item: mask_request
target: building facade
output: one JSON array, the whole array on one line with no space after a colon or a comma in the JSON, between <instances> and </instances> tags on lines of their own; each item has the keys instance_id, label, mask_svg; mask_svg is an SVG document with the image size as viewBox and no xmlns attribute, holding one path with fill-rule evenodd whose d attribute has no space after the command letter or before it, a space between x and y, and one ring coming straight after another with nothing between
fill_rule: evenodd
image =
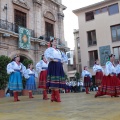
<instances>
[{"instance_id":1,"label":"building facade","mask_svg":"<svg viewBox=\"0 0 120 120\"><path fill-rule=\"evenodd\" d=\"M68 62L67 66L68 64L67 69L68 67L67 74L69 79L71 80L75 79L76 67L75 53L75 51L73 50L69 50L71 51L66 52L66 54L68 58Z\"/></svg>"},{"instance_id":2,"label":"building facade","mask_svg":"<svg viewBox=\"0 0 120 120\"><path fill-rule=\"evenodd\" d=\"M92 70L92 66L94 65L94 61L97 59L99 59L102 66L104 66L106 61L108 60L108 57L110 53L114 53L116 56L115 55L116 60L119 59L120 59L120 0L105 0L103 1L98 3L82 8L72 11L78 16L79 24L79 28L80 46L81 56L82 68L87 65L89 68L89 69L93 76L94 74Z\"/></svg>"},{"instance_id":3,"label":"building facade","mask_svg":"<svg viewBox=\"0 0 120 120\"><path fill-rule=\"evenodd\" d=\"M74 34L74 38L75 48L74 47L75 53L75 57L76 69L78 73L81 73L81 60L80 47L80 41L79 34L79 30L77 30L75 29L73 33Z\"/></svg>"},{"instance_id":4,"label":"building facade","mask_svg":"<svg viewBox=\"0 0 120 120\"><path fill-rule=\"evenodd\" d=\"M58 40L58 48L59 48L64 51L67 51L68 48L66 47L64 37L64 29L63 20L64 16L63 12L66 8L63 4L62 6L61 0L0 0L0 55L4 55L8 56L12 58L14 55L19 54L21 57L21 61L22 61L26 58L30 59L34 61L34 64L40 60L40 57L44 52L51 37L56 37ZM31 35L30 39L31 45L30 49L27 49L29 50L19 48L18 44L20 39L19 34L19 29L18 31L19 26L20 26L26 29L27 28Z\"/></svg>"}]
</instances>

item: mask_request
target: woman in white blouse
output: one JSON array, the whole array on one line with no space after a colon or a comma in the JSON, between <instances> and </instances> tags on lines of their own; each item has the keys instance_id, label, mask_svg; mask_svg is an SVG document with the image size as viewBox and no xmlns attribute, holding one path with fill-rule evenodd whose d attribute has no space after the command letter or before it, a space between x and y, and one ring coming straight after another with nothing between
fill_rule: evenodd
<instances>
[{"instance_id":1,"label":"woman in white blouse","mask_svg":"<svg viewBox=\"0 0 120 120\"><path fill-rule=\"evenodd\" d=\"M99 63L99 60L96 60L94 66L93 67L93 71L95 74L95 83L97 87L101 85L101 83L103 76L103 72L104 72L102 67Z\"/></svg>"},{"instance_id":2,"label":"woman in white blouse","mask_svg":"<svg viewBox=\"0 0 120 120\"><path fill-rule=\"evenodd\" d=\"M52 88L51 101L61 102L60 97L59 89L62 88L66 89L64 88L66 88L66 83L64 75L63 67L63 63L66 62L67 62L67 58L65 54L61 51L58 49L57 48L57 40L55 39L50 41L50 46L52 47L50 47L46 50L44 54L46 59L49 63L48 68L47 85L47 88L48 86L51 90Z\"/></svg>"},{"instance_id":3,"label":"woman in white blouse","mask_svg":"<svg viewBox=\"0 0 120 120\"><path fill-rule=\"evenodd\" d=\"M47 95L47 89L46 85L47 79L47 75L48 63L43 54L41 58L41 59L36 65L36 69L39 74L40 74L39 77L39 83L38 88L44 89L43 90L43 100L48 100L49 99Z\"/></svg>"},{"instance_id":4,"label":"woman in white blouse","mask_svg":"<svg viewBox=\"0 0 120 120\"><path fill-rule=\"evenodd\" d=\"M119 94L120 96L120 82L118 78L116 76L116 69L114 64L115 56L116 55L111 54L109 57L110 61L106 62L105 69L105 75L103 77L102 82L100 88L99 88L97 93L96 93L95 97L106 95L110 95L111 97L115 96L113 97L118 97Z\"/></svg>"},{"instance_id":5,"label":"woman in white blouse","mask_svg":"<svg viewBox=\"0 0 120 120\"><path fill-rule=\"evenodd\" d=\"M24 75L26 68L20 61L20 56L19 55L15 55L12 62L7 65L7 73L10 74L8 86L9 89L13 91L14 95L14 99L15 103L16 101L20 101L18 98L18 91L19 91L23 90L22 77Z\"/></svg>"},{"instance_id":6,"label":"woman in white blouse","mask_svg":"<svg viewBox=\"0 0 120 120\"><path fill-rule=\"evenodd\" d=\"M34 98L32 95L32 91L36 90L35 76L36 77L37 77L37 73L36 72L33 68L33 63L32 63L28 65L28 68L25 72L24 76L26 79L26 85L25 89L28 90L29 90L29 98Z\"/></svg>"},{"instance_id":7,"label":"woman in white blouse","mask_svg":"<svg viewBox=\"0 0 120 120\"><path fill-rule=\"evenodd\" d=\"M86 94L90 94L89 91L90 85L91 87L91 82L92 76L90 72L88 70L87 66L84 66L84 70L82 72L82 77L84 80L84 86L86 89Z\"/></svg>"}]
</instances>

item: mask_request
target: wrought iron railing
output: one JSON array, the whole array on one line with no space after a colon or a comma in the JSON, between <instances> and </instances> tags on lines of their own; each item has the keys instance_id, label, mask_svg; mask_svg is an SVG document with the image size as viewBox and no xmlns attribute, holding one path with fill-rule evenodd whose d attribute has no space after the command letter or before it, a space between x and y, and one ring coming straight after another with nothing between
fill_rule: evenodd
<instances>
[{"instance_id":1,"label":"wrought iron railing","mask_svg":"<svg viewBox=\"0 0 120 120\"><path fill-rule=\"evenodd\" d=\"M0 18L0 28L10 31L17 33L19 32L18 29L19 25L15 24L12 23L5 20L1 20ZM33 37L35 37L34 32L35 31L27 28L31 33L31 37L35 38Z\"/></svg>"}]
</instances>

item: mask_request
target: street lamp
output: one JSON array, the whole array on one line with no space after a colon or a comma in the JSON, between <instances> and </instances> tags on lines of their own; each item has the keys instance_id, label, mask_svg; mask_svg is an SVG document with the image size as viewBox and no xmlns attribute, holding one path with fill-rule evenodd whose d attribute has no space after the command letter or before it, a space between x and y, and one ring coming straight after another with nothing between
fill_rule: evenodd
<instances>
[{"instance_id":1,"label":"street lamp","mask_svg":"<svg viewBox=\"0 0 120 120\"><path fill-rule=\"evenodd\" d=\"M6 26L7 28L7 8L8 10L7 3L4 7L3 11L5 11L6 9Z\"/></svg>"}]
</instances>

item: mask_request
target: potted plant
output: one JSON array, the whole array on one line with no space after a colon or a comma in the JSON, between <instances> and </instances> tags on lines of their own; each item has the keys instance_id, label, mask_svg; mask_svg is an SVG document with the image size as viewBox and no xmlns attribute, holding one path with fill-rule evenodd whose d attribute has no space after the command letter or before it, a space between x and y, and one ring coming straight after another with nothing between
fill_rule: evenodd
<instances>
[{"instance_id":1,"label":"potted plant","mask_svg":"<svg viewBox=\"0 0 120 120\"><path fill-rule=\"evenodd\" d=\"M26 82L26 80L23 76L23 88L22 95L24 96L28 96L29 92L28 90L25 90ZM34 63L33 62L33 61L28 59L24 59L23 61L23 65L26 66L26 70L28 68L28 64Z\"/></svg>"},{"instance_id":2,"label":"potted plant","mask_svg":"<svg viewBox=\"0 0 120 120\"><path fill-rule=\"evenodd\" d=\"M7 85L9 78L9 74L8 76L6 68L8 63L10 63L11 59L9 57L2 55L0 57L0 97L4 97L5 95L5 89L7 86Z\"/></svg>"}]
</instances>

